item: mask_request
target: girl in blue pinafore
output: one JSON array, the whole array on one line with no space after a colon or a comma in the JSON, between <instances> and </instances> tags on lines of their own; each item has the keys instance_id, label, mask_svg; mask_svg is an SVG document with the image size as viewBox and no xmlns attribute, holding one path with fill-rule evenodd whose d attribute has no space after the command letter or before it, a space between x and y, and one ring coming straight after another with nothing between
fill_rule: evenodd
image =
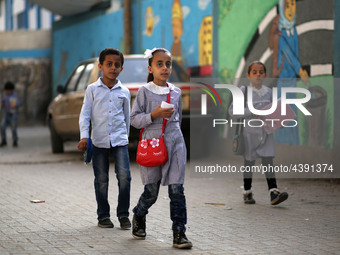
<instances>
[{"instance_id":1,"label":"girl in blue pinafore","mask_svg":"<svg viewBox=\"0 0 340 255\"><path fill-rule=\"evenodd\" d=\"M172 84L167 82L172 70L172 61L170 52L162 48L155 48L152 50L146 50L145 55L148 59L149 67L148 65L149 75L147 81L148 83L144 85L138 90L131 114L131 125L139 129L144 128L143 139L149 139L161 137L163 118L168 118L164 137L168 155L168 160L164 165L153 167L148 167L140 166L142 180L144 187L144 191L134 209L132 236L136 239L145 239L146 235L145 229L146 215L149 209L156 201L158 196L160 185L167 185L170 199L170 216L172 221L173 239L173 246L177 248L191 248L192 244L187 238L185 234L187 220L186 203L183 186L185 174L186 158L186 149L183 135L180 128L181 124L182 108L181 90ZM170 90L170 103L174 105L174 108L161 108L161 102L166 100Z\"/></svg>"}]
</instances>

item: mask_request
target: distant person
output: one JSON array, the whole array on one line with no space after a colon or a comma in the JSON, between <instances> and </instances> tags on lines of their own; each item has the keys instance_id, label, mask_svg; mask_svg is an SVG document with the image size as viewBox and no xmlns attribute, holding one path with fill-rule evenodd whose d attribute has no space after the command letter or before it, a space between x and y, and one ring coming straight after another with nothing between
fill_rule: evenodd
<instances>
[{"instance_id":1,"label":"distant person","mask_svg":"<svg viewBox=\"0 0 340 255\"><path fill-rule=\"evenodd\" d=\"M275 155L275 146L273 133L267 133L263 127L255 127L246 125L243 132L245 143L244 166L249 169L255 165L255 160L261 157L263 166L273 166L273 159ZM272 90L266 86L262 85L263 81L266 77L266 67L261 61L253 61L248 68L247 76L251 83L252 89L252 93L253 105L255 109L260 109L269 104L272 103ZM284 192L281 193L277 187L275 173L269 170L266 174L267 183L270 194L270 201L272 205L276 205L284 201L288 198L288 194ZM244 188L243 199L245 204L255 204L252 191L252 171L243 173L244 181ZM246 106L244 118L257 118L258 116L253 115ZM229 109L230 116L241 117L238 115L234 115L232 111L233 107L232 103ZM242 89L244 94L247 87Z\"/></svg>"},{"instance_id":2,"label":"distant person","mask_svg":"<svg viewBox=\"0 0 340 255\"><path fill-rule=\"evenodd\" d=\"M183 187L185 175L186 159L186 147L181 129L182 105L181 90L172 84L167 82L172 70L172 61L171 54L168 50L161 48L146 51L145 56L148 60L148 66L149 74L146 84L139 88L132 108L131 117L131 125L138 129L144 128L143 139L149 139L161 137L163 122L163 118L168 119L166 126L164 137L168 156L168 161L164 164L159 166L151 167L140 166L142 182L144 186L144 191L140 197L136 206L134 207L133 226L132 234L135 239L145 239L146 235L146 216L150 207L156 202L161 184L168 187L168 191L170 200L170 217L172 221L173 239L173 247L180 248L191 248L192 244L185 235L187 219L186 201ZM161 108L161 102L166 100L170 92L170 103L175 106L172 108Z\"/></svg>"},{"instance_id":3,"label":"distant person","mask_svg":"<svg viewBox=\"0 0 340 255\"><path fill-rule=\"evenodd\" d=\"M6 131L8 125L11 127L12 135L13 147L17 147L18 145L17 125L18 119L18 109L22 104L22 102L19 96L15 91L15 84L9 81L5 83L4 90L5 92L2 98L1 108L1 112L3 116L3 121L1 127L1 135L2 139L1 142L0 147L3 147L7 145Z\"/></svg>"},{"instance_id":4,"label":"distant person","mask_svg":"<svg viewBox=\"0 0 340 255\"><path fill-rule=\"evenodd\" d=\"M111 153L115 161L115 170L119 192L118 197L117 216L119 220L121 229L131 229L131 223L129 219L130 193L130 186L131 178L129 162L128 144L128 140L130 124L130 95L129 90L116 78L123 69L124 59L123 55L118 49L108 48L102 51L99 56L99 68L102 72L102 76L98 80L87 87L84 100L79 119L80 135L81 140L78 144L78 149L84 152L87 148L91 122L91 136L93 143L93 154L92 161L95 179L94 184L97 204L98 226L104 228L113 228L114 225L110 219L110 206L108 200L109 172L109 157Z\"/></svg>"}]
</instances>

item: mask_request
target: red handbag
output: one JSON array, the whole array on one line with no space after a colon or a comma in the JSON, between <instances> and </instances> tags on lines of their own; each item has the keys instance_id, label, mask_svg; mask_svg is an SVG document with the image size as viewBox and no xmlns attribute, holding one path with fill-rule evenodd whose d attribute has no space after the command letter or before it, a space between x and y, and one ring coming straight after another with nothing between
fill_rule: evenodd
<instances>
[{"instance_id":1,"label":"red handbag","mask_svg":"<svg viewBox=\"0 0 340 255\"><path fill-rule=\"evenodd\" d=\"M168 160L168 156L167 151L165 144L164 138L164 134L167 121L166 119L163 119L163 122L161 138L143 139L142 140L142 136L144 129L144 128L141 129L138 146L137 149L137 153L136 160L139 165L147 167L152 167L161 165L165 164ZM170 103L170 90L167 99L167 103Z\"/></svg>"}]
</instances>

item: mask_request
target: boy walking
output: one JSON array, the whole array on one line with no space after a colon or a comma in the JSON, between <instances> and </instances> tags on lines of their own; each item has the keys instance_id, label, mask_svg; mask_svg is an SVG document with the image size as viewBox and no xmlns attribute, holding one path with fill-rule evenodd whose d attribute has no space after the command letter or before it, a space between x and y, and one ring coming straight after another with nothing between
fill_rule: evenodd
<instances>
[{"instance_id":1,"label":"boy walking","mask_svg":"<svg viewBox=\"0 0 340 255\"><path fill-rule=\"evenodd\" d=\"M1 128L1 134L2 140L0 146L1 147L6 146L7 144L6 132L7 126L11 126L12 135L13 147L17 147L18 145L17 125L18 119L18 108L22 105L22 101L20 99L18 94L14 91L15 89L15 85L11 82L6 82L5 86L4 87L5 93L3 96L1 106L1 113L3 113L3 120Z\"/></svg>"},{"instance_id":2,"label":"boy walking","mask_svg":"<svg viewBox=\"0 0 340 255\"><path fill-rule=\"evenodd\" d=\"M117 216L119 220L121 229L131 229L131 224L129 219L130 191L130 185L131 179L129 163L128 143L128 139L130 123L130 94L128 89L122 85L117 78L119 74L123 69L124 58L122 53L118 49L108 48L102 51L99 56L99 68L102 72L102 76L98 80L87 87L84 100L79 119L80 133L80 141L77 148L81 151L85 151L87 147L87 142L89 137L90 121L92 128L91 134L93 145L93 154L92 159L94 174L94 185L97 204L98 226L104 228L113 228L114 225L110 219L110 206L108 202L109 170L109 155L112 154L115 161L115 171L119 190L117 210Z\"/></svg>"}]
</instances>

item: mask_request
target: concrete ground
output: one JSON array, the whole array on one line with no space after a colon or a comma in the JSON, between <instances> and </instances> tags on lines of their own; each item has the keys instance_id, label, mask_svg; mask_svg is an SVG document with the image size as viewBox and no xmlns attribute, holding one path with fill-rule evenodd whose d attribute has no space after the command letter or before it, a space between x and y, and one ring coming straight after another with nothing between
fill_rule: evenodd
<instances>
[{"instance_id":1,"label":"concrete ground","mask_svg":"<svg viewBox=\"0 0 340 255\"><path fill-rule=\"evenodd\" d=\"M111 208L111 218L116 226L112 229L104 229L97 227L96 205L94 193L92 166L85 166L80 152L76 151L75 143L68 143L64 154L51 154L48 128L44 126L19 127L19 148L12 148L9 137L9 146L0 149L0 254L158 254L301 254L339 254L340 246L340 186L338 180L312 179L278 179L279 189L289 192L288 200L277 206L270 206L265 178L254 179L253 187L256 204L247 206L242 200L242 178L196 178L187 171L185 190L188 212L187 236L193 243L192 250L178 250L172 247L172 237L167 188L162 186L158 200L147 217L147 240L136 240L131 237L131 230L121 230L115 212L117 201L117 187L112 164L109 197ZM143 190L139 174L138 165L131 160L132 183L130 213ZM43 200L43 203L32 203L31 200Z\"/></svg>"}]
</instances>

